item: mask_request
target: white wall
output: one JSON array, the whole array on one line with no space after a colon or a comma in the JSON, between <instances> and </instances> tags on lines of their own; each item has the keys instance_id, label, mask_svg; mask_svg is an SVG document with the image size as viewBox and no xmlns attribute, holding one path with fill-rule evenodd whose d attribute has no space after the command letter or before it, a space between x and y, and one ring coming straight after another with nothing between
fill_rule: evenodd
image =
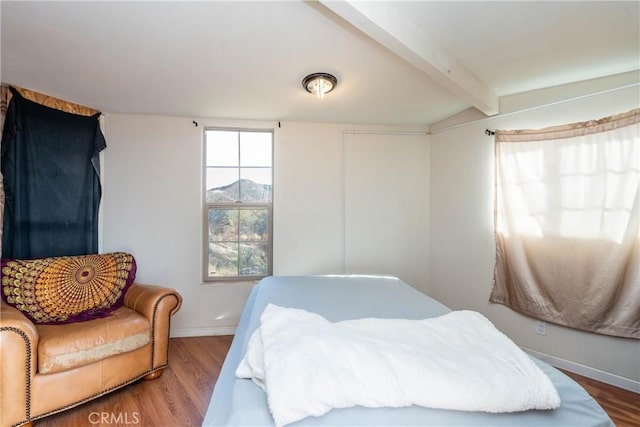
<instances>
[{"instance_id":1,"label":"white wall","mask_svg":"<svg viewBox=\"0 0 640 427\"><path fill-rule=\"evenodd\" d=\"M391 136L384 134L357 133L346 133L344 148L345 176L345 272L360 274L379 274L396 276L426 293L428 289L428 238L429 234L428 187L428 140L426 134L414 134L408 133Z\"/></svg>"},{"instance_id":2,"label":"white wall","mask_svg":"<svg viewBox=\"0 0 640 427\"><path fill-rule=\"evenodd\" d=\"M532 129L600 118L627 111L640 106L638 87L636 86L523 112L500 116L437 132L430 136L430 214L430 269L429 282L432 295L454 309L472 309L484 313L505 333L521 346L593 369L591 373L601 371L633 381L640 381L640 342L636 340L608 337L548 324L546 336L535 335L535 320L519 314L502 305L489 303L488 299L491 292L494 262L493 207L493 185L494 151L493 138L484 134L485 129Z\"/></svg>"},{"instance_id":3,"label":"white wall","mask_svg":"<svg viewBox=\"0 0 640 427\"><path fill-rule=\"evenodd\" d=\"M183 307L172 321L172 335L179 336L231 333L237 322L253 283L225 283L201 284L202 240L201 182L202 178L202 129L206 126L219 126L274 129L274 275L341 273L350 269L345 264L345 204L344 130L354 127L334 124L282 123L281 129L274 123L200 119L196 128L190 118L109 114L106 118L105 135L108 147L104 152L103 187L104 251L128 251L135 255L138 265L137 281L144 283L156 283L176 288L184 298ZM410 248L422 244L425 252L415 251L407 269L399 273L402 279L422 278L416 286L426 290L428 273L426 248L428 224L428 147L424 135L421 144L412 146L413 167L422 179L400 189L406 201L414 192L424 192L417 210L420 223L413 225L415 244L409 243ZM377 159L402 136L386 134L360 151L360 161L349 168L354 173L367 172L367 155ZM389 267L380 270L392 272L404 254L396 253L391 256L387 252ZM406 175L407 164L390 161L388 171ZM373 235L368 246L384 249ZM388 128L368 126L367 130L389 132Z\"/></svg>"},{"instance_id":4,"label":"white wall","mask_svg":"<svg viewBox=\"0 0 640 427\"><path fill-rule=\"evenodd\" d=\"M343 163L342 159L343 127L338 125L330 125L295 123L283 123L281 128L276 128L274 155L274 275L294 275L340 273L344 271L343 258L343 242L344 228L342 211L343 201Z\"/></svg>"}]
</instances>

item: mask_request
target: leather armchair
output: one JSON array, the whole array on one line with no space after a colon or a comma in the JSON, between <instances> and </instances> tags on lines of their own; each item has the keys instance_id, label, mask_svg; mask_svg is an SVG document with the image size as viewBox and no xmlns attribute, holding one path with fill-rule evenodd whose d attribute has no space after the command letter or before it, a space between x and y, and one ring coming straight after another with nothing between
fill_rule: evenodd
<instances>
[{"instance_id":1,"label":"leather armchair","mask_svg":"<svg viewBox=\"0 0 640 427\"><path fill-rule=\"evenodd\" d=\"M31 425L34 420L71 408L115 390L142 378L154 379L160 376L168 363L168 349L170 318L180 309L182 297L174 290L163 287L133 283L126 293L123 306L106 317L83 322L53 325L34 324L18 310L4 303L0 302L0 427L24 425Z\"/></svg>"}]
</instances>

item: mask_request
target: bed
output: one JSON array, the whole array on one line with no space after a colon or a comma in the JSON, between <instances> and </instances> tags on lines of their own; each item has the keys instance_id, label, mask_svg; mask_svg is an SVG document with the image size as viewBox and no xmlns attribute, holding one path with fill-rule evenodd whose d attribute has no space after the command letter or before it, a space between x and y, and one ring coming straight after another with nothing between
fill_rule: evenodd
<instances>
[{"instance_id":1,"label":"bed","mask_svg":"<svg viewBox=\"0 0 640 427\"><path fill-rule=\"evenodd\" d=\"M394 277L372 276L333 275L329 276L293 276L267 277L254 287L241 317L232 345L221 370L203 424L205 426L274 426L274 419L269 409L266 393L253 380L236 377L236 371L244 359L251 336L261 325L261 314L272 305L316 313L330 322L337 322L368 318L417 320L444 317L452 310ZM310 416L288 425L293 426L572 426L590 427L614 425L606 413L584 389L564 374L544 362L530 357L552 382L562 402L557 409L502 413L475 412L429 408L415 405L399 408L368 408L360 406L331 410L320 416Z\"/></svg>"}]
</instances>

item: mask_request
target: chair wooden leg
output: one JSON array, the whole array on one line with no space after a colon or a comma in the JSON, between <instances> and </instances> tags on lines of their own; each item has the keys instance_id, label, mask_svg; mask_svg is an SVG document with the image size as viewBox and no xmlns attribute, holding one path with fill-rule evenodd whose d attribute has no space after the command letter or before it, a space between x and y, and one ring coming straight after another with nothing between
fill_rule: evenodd
<instances>
[{"instance_id":1,"label":"chair wooden leg","mask_svg":"<svg viewBox=\"0 0 640 427\"><path fill-rule=\"evenodd\" d=\"M158 378L163 374L164 370L165 369L159 369L143 377L144 380L153 380Z\"/></svg>"}]
</instances>

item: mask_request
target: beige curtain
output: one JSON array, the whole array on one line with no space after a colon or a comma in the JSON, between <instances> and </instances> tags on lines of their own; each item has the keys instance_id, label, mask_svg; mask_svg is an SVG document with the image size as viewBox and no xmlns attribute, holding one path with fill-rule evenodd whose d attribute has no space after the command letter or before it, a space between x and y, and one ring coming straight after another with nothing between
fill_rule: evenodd
<instances>
[{"instance_id":1,"label":"beige curtain","mask_svg":"<svg viewBox=\"0 0 640 427\"><path fill-rule=\"evenodd\" d=\"M30 90L14 86L23 97L30 100L46 106L67 112L80 115L92 116L100 111L87 107L66 101ZM0 84L0 135L1 137L9 101L12 96L8 85ZM4 207L4 187L2 174L0 172L0 255L2 252L2 230ZM1 139L0 141L0 149L1 147Z\"/></svg>"},{"instance_id":2,"label":"beige curtain","mask_svg":"<svg viewBox=\"0 0 640 427\"><path fill-rule=\"evenodd\" d=\"M582 330L621 337L640 338L640 241L639 222L640 172L640 108L630 112L598 120L538 130L496 131L496 183L495 218L496 260L493 289L490 300L535 318Z\"/></svg>"}]
</instances>

